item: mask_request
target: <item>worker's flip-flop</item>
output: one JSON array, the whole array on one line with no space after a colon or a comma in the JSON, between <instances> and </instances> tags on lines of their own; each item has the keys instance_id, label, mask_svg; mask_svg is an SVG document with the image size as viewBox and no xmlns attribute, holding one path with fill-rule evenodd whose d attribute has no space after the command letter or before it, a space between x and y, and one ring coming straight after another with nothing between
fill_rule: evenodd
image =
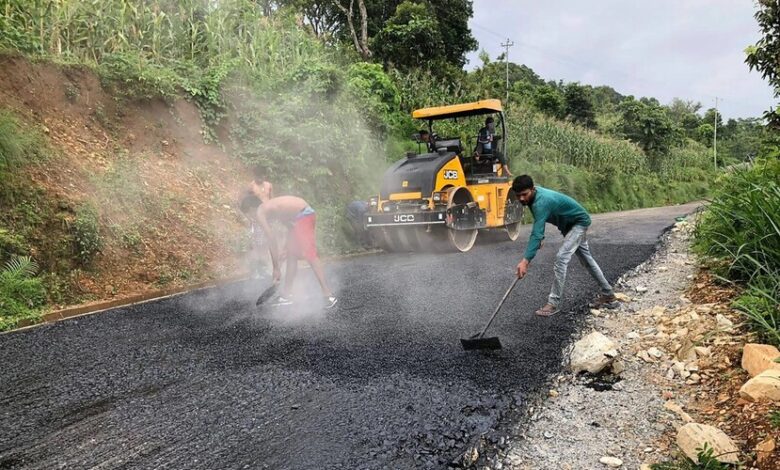
<instances>
[{"instance_id":1,"label":"worker's flip-flop","mask_svg":"<svg viewBox=\"0 0 780 470\"><path fill-rule=\"evenodd\" d=\"M537 316L548 317L554 315L560 311L558 308L551 309L547 309L546 306L537 310L535 313Z\"/></svg>"}]
</instances>

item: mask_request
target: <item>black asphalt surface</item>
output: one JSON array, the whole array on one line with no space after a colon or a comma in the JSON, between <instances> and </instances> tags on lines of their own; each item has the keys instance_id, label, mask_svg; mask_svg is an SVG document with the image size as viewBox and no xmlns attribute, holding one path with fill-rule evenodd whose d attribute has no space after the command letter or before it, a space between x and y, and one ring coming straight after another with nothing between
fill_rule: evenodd
<instances>
[{"instance_id":1,"label":"black asphalt surface","mask_svg":"<svg viewBox=\"0 0 780 470\"><path fill-rule=\"evenodd\" d=\"M230 468L316 469L445 468L482 434L492 439L510 417L509 409L525 406L528 398L543 390L546 378L560 369L561 353L587 312L583 307L597 292L596 284L576 261L570 265L564 313L546 319L532 313L545 302L552 278L552 262L561 238L548 225L548 236L527 277L518 284L493 326L505 348L495 353L463 352L458 339L479 331L510 283L527 238L527 229L516 243L479 244L467 254L382 254L329 263L326 269L338 287L340 303L326 312L310 301L297 306L257 311L253 302L267 280L255 280L0 335L0 468L133 468L202 469ZM594 255L611 281L649 257L664 229L695 207L690 205L595 216L590 238ZM318 289L310 271L301 270L299 298L317 298Z\"/></svg>"}]
</instances>

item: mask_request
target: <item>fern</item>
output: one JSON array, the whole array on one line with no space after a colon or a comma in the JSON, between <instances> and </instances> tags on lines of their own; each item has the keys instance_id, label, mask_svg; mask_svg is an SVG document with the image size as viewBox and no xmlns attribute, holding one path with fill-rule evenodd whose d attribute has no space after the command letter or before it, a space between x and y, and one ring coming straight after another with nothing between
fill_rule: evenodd
<instances>
[{"instance_id":1,"label":"fern","mask_svg":"<svg viewBox=\"0 0 780 470\"><path fill-rule=\"evenodd\" d=\"M35 276L39 269L39 267L35 261L29 256L16 256L7 262L3 270L0 275L9 280L21 280L31 278Z\"/></svg>"}]
</instances>

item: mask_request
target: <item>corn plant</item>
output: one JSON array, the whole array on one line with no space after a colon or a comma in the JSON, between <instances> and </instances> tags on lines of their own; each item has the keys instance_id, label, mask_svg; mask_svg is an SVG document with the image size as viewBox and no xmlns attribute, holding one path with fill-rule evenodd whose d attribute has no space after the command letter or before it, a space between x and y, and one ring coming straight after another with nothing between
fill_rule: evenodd
<instances>
[{"instance_id":1,"label":"corn plant","mask_svg":"<svg viewBox=\"0 0 780 470\"><path fill-rule=\"evenodd\" d=\"M602 136L569 123L563 123L550 118L539 116L529 110L518 108L508 115L510 130L510 153L516 153L523 149L539 149L539 160L572 165L599 173L608 173L612 172L629 173L644 172L648 171L647 157L636 145L627 141L620 141Z\"/></svg>"}]
</instances>

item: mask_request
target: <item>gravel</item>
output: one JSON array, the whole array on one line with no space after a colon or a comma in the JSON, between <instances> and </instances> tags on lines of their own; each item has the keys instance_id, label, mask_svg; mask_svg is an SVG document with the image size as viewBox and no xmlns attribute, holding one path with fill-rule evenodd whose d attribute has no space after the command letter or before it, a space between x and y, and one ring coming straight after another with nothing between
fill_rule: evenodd
<instances>
[{"instance_id":1,"label":"gravel","mask_svg":"<svg viewBox=\"0 0 780 470\"><path fill-rule=\"evenodd\" d=\"M654 307L662 306L670 309L688 303L683 294L695 271L694 259L689 250L688 231L675 229L664 236L658 250L650 259L622 277L617 287L633 299L613 310L602 309L599 316L589 315L582 336L595 329L620 342L626 368L611 386L597 387L593 383L604 383L606 377L594 377L586 374L575 376L565 371L555 376L548 385L557 392L540 399L527 409L526 415L512 430L508 448L492 456L492 462L501 462L504 469L541 469L616 468L619 460L622 468L638 468L644 463L659 461L667 451L653 446L658 437L676 423L665 409L661 388L648 378L651 366L630 353L630 346L642 335L655 335L655 330L642 329L639 312L651 316ZM657 347L650 355L664 353Z\"/></svg>"}]
</instances>

